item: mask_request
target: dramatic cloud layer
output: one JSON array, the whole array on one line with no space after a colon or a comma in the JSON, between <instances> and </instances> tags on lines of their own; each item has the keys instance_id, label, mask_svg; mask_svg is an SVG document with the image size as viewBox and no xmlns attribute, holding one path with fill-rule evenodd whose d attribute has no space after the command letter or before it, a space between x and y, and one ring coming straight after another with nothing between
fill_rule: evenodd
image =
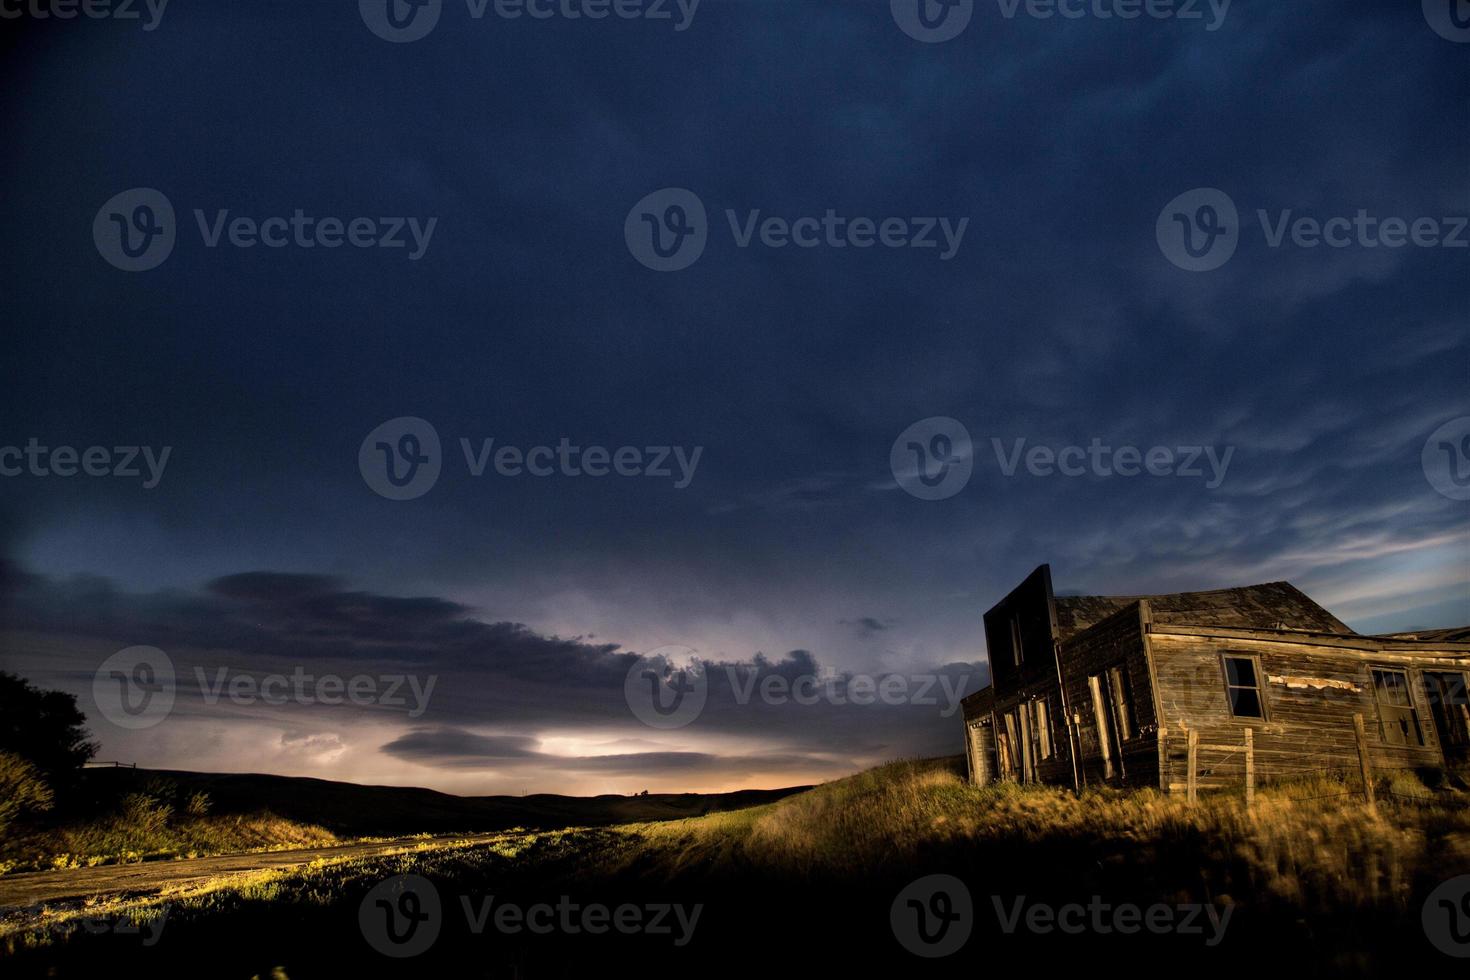
<instances>
[{"instance_id":1,"label":"dramatic cloud layer","mask_svg":"<svg viewBox=\"0 0 1470 980\"><path fill-rule=\"evenodd\" d=\"M885 0L703 1L687 30L649 21L473 18L455 1L424 40L390 45L365 28L354 3L172 5L155 31L111 21L6 21L0 107L7 331L0 445L173 447L157 487L118 477L0 476L0 553L11 562L0 662L85 691L100 660L130 643L163 647L182 669L437 675L429 710L219 704L184 695L165 726L103 737L106 752L147 763L288 771L472 789L633 789L805 781L894 754L957 750L956 723L926 708L738 703L745 680L810 674L959 677L985 658L980 614L1038 563L1051 562L1058 590L1139 594L1288 579L1364 632L1470 623L1470 514L1427 482L1420 454L1436 426L1468 414L1465 249L1271 246L1256 215L1441 217L1466 214L1465 49L1434 34L1415 2L1234 0L1219 29L1180 20L1035 18L980 1L964 35L924 45L897 29ZM437 217L428 250L208 247L193 212L236 215ZM725 214L794 217L968 217L960 250L740 247ZM474 474L460 441L476 446L704 447L694 479ZM1233 451L1224 478L1006 473L1005 457L1024 446L1206 446ZM629 715L622 684L635 654L673 647L711 665L709 706L689 729L648 730ZM1192 274L1167 262L1154 237L1163 204L1196 186L1224 189L1241 211L1242 241L1222 269ZM663 186L692 189L708 209L710 241L699 261L681 272L653 273L628 252L623 225L633 204ZM90 229L102 202L134 186L167 194L182 237L158 269L125 274L99 256ZM973 476L953 498L924 502L896 487L888 454L901 431L932 415L960 419L974 438ZM401 415L429 420L444 446L438 483L418 500L385 500L358 472L358 449L370 430Z\"/></svg>"}]
</instances>

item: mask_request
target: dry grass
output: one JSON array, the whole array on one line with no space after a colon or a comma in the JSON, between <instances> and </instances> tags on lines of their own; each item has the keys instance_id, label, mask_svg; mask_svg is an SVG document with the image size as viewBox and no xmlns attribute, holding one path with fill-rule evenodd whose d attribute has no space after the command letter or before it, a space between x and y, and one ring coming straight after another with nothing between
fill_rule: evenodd
<instances>
[{"instance_id":1,"label":"dry grass","mask_svg":"<svg viewBox=\"0 0 1470 980\"><path fill-rule=\"evenodd\" d=\"M192 928L230 930L243 922L290 938L287 923L357 902L371 884L389 874L416 873L438 882L446 895L531 888L622 899L646 886L659 895L751 894L865 895L858 903L887 900L894 884L940 869L994 894L1090 894L1255 907L1274 923L1308 922L1334 933L1333 956L1348 963L1371 962L1371 954L1347 948L1387 922L1418 922L1412 897L1445 878L1470 872L1470 810L1465 793L1433 792L1400 775L1375 812L1344 794L1344 784L1327 780L1263 789L1251 811L1238 798L1205 795L1197 806L1152 791L1071 793L1046 787L969 786L949 761L897 762L760 807L668 822L508 834L489 845L463 846L437 839L401 854L216 881L171 894L115 900L104 908L107 913L136 915L160 904ZM47 945L84 910L72 907L0 927L0 949Z\"/></svg>"},{"instance_id":2,"label":"dry grass","mask_svg":"<svg viewBox=\"0 0 1470 980\"><path fill-rule=\"evenodd\" d=\"M193 857L215 854L331 845L340 842L336 835L320 827L292 822L265 812L247 815L176 815L165 810L136 807L89 822L75 823L8 839L0 853L0 873Z\"/></svg>"},{"instance_id":3,"label":"dry grass","mask_svg":"<svg viewBox=\"0 0 1470 980\"><path fill-rule=\"evenodd\" d=\"M973 787L946 761L899 762L827 784L770 806L705 818L620 828L637 841L606 855L613 864L653 863L672 875L696 866L750 867L782 874L860 877L887 869L910 869L925 853L1049 853L1056 848L1083 849L1103 862L1124 862L1162 884L1196 881L1199 892L1268 904L1283 903L1305 911L1404 904L1417 877L1438 879L1470 870L1470 798L1466 794L1436 793L1401 773L1374 813L1332 781L1297 783L1262 790L1250 811L1239 797L1205 795L1197 805L1153 791L1086 790L1080 797L1064 790L1008 784Z\"/></svg>"}]
</instances>

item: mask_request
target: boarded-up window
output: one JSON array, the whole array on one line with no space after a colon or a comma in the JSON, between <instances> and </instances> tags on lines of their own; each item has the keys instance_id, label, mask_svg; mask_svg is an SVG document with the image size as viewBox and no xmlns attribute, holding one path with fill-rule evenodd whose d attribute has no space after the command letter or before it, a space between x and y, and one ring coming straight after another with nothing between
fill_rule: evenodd
<instances>
[{"instance_id":1,"label":"boarded-up window","mask_svg":"<svg viewBox=\"0 0 1470 980\"><path fill-rule=\"evenodd\" d=\"M1227 694L1232 717L1264 718L1264 699L1260 684L1259 667L1254 657L1226 655L1223 659Z\"/></svg>"},{"instance_id":2,"label":"boarded-up window","mask_svg":"<svg viewBox=\"0 0 1470 980\"><path fill-rule=\"evenodd\" d=\"M1405 671L1390 669L1373 669L1372 674L1375 697L1378 707L1382 738L1387 744L1404 745L1424 745L1423 739L1410 691L1408 675Z\"/></svg>"}]
</instances>

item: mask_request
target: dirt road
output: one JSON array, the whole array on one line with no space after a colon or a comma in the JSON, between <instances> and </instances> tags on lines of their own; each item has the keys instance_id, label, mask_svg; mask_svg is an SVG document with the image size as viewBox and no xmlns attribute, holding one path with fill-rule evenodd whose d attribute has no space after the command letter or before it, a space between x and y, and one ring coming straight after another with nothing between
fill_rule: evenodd
<instances>
[{"instance_id":1,"label":"dirt road","mask_svg":"<svg viewBox=\"0 0 1470 980\"><path fill-rule=\"evenodd\" d=\"M475 846L506 838L506 832L494 834L405 839L292 850L201 857L188 859L22 873L0 876L0 910L106 895L147 895L224 876L300 866L319 860L332 862L451 846Z\"/></svg>"}]
</instances>

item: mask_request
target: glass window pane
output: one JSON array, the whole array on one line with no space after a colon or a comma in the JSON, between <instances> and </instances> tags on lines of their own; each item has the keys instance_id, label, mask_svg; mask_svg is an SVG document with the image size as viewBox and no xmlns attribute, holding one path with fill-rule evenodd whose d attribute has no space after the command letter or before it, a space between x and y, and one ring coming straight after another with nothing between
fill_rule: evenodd
<instances>
[{"instance_id":1,"label":"glass window pane","mask_svg":"<svg viewBox=\"0 0 1470 980\"><path fill-rule=\"evenodd\" d=\"M1254 663L1251 659L1227 657L1225 661L1228 683L1233 686L1253 687L1257 686Z\"/></svg>"},{"instance_id":2,"label":"glass window pane","mask_svg":"<svg viewBox=\"0 0 1470 980\"><path fill-rule=\"evenodd\" d=\"M1239 688L1231 687L1229 692L1232 714L1238 717L1263 717L1258 692L1253 688Z\"/></svg>"},{"instance_id":3,"label":"glass window pane","mask_svg":"<svg viewBox=\"0 0 1470 980\"><path fill-rule=\"evenodd\" d=\"M1376 693L1380 702L1385 704L1408 707L1411 703L1408 691L1406 676L1400 672L1376 670L1373 674Z\"/></svg>"}]
</instances>

